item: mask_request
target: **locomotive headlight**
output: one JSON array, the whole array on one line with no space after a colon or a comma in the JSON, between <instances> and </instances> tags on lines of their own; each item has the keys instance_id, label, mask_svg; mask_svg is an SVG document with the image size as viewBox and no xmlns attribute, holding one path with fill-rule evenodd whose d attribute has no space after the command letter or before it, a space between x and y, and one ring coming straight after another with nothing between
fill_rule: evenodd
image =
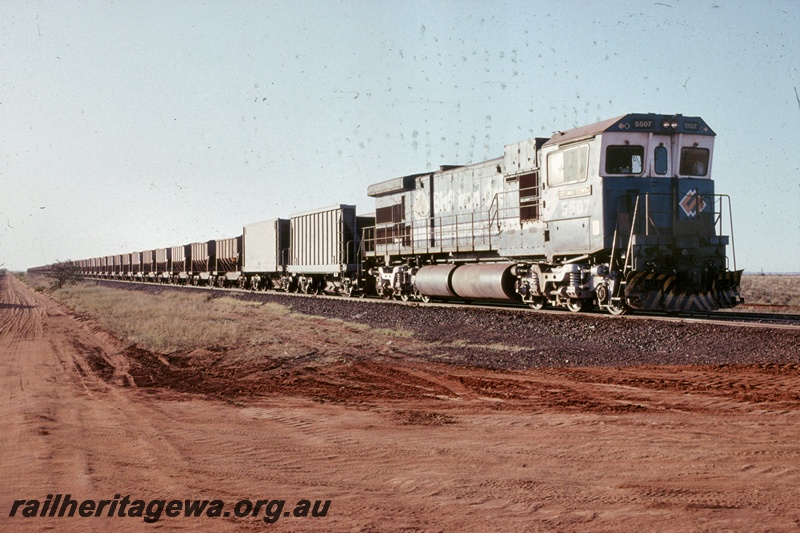
<instances>
[{"instance_id":1,"label":"locomotive headlight","mask_svg":"<svg viewBox=\"0 0 800 533\"><path fill-rule=\"evenodd\" d=\"M662 128L665 129L669 129L670 125L670 122L667 120L665 120L662 124Z\"/></svg>"},{"instance_id":2,"label":"locomotive headlight","mask_svg":"<svg viewBox=\"0 0 800 533\"><path fill-rule=\"evenodd\" d=\"M673 129L677 130L678 126L678 122L676 121L672 121L670 125L672 128Z\"/></svg>"}]
</instances>

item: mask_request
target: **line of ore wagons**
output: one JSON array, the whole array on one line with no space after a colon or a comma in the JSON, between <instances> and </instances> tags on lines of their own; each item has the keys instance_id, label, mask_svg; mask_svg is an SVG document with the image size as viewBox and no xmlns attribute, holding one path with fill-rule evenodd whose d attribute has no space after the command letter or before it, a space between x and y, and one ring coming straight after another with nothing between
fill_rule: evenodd
<instances>
[{"instance_id":1,"label":"line of ore wagons","mask_svg":"<svg viewBox=\"0 0 800 533\"><path fill-rule=\"evenodd\" d=\"M333 280L339 289L338 279L341 275L343 281L361 268L360 253L362 229L374 226L375 216L357 216L355 205L338 204L333 206L293 215L288 219L273 219L245 225L241 236L142 251L80 260L76 262L81 274L88 277L200 285L233 286L260 288L306 289L316 281Z\"/></svg>"}]
</instances>

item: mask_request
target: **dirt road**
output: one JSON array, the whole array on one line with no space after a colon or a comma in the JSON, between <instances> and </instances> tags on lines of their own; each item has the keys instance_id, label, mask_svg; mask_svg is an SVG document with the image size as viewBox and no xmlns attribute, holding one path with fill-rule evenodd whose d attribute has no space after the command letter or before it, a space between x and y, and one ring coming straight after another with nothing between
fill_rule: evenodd
<instances>
[{"instance_id":1,"label":"dirt road","mask_svg":"<svg viewBox=\"0 0 800 533\"><path fill-rule=\"evenodd\" d=\"M704 367L559 368L502 372L378 354L366 361L333 363L291 376L269 375L251 383L256 395L208 395L184 383L142 385L146 370L123 344L7 275L0 280L0 415L6 426L0 434L0 527L6 530L138 531L160 526L173 530L463 531L586 530L707 530L774 531L800 528L800 369L791 365ZM146 524L143 517L117 515L126 496L131 500L224 500L223 517L169 517L164 509L157 524ZM39 514L48 496L61 494L76 500L112 500L96 517L26 517L40 501ZM325 516L292 516L300 500L331 502ZM239 500L266 500L256 517L235 517L234 507ZM278 520L269 525L262 519L269 513ZM275 499L286 502L280 513Z\"/></svg>"}]
</instances>

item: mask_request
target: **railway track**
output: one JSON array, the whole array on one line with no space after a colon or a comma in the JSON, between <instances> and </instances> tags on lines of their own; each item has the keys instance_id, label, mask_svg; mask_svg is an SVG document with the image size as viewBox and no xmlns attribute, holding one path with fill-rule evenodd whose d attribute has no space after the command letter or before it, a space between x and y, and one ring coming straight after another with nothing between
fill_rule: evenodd
<instances>
[{"instance_id":1,"label":"railway track","mask_svg":"<svg viewBox=\"0 0 800 533\"><path fill-rule=\"evenodd\" d=\"M399 339L413 338L426 344L431 360L484 368L511 369L575 366L705 365L756 364L799 364L800 326L797 322L734 322L715 319L649 315L612 316L599 312L574 313L555 310L534 311L524 306L476 305L387 301L377 299L246 291L240 290L98 280L98 284L152 294L197 291L192 294L210 298L231 297L246 301L284 305L296 313L309 317L309 328L318 316L366 326L362 332L350 331L355 335L369 334L370 330L396 333ZM402 341L386 344L388 349L403 359ZM286 333L303 337L303 330Z\"/></svg>"},{"instance_id":2,"label":"railway track","mask_svg":"<svg viewBox=\"0 0 800 533\"><path fill-rule=\"evenodd\" d=\"M712 312L690 312L676 313L654 312L642 312L621 316L613 316L596 309L577 314L613 320L640 320L645 319L675 322L686 321L714 324L723 324L756 327L800 329L800 314L788 312L784 309L780 312L720 311ZM140 286L180 290L190 290L245 295L277 295L295 298L314 298L335 300L350 299L341 295L323 294L316 295L273 291L257 291L235 288L221 288L210 286L179 285L132 281L92 279L86 281L94 281L104 285ZM524 304L512 302L467 302L455 299L446 301L433 301L426 303L415 301L388 300L377 298L365 298L358 300L380 304L394 305L410 307L434 307L438 306L472 308L514 310L545 314L557 314L571 316L577 315L563 309L551 309L533 310Z\"/></svg>"}]
</instances>

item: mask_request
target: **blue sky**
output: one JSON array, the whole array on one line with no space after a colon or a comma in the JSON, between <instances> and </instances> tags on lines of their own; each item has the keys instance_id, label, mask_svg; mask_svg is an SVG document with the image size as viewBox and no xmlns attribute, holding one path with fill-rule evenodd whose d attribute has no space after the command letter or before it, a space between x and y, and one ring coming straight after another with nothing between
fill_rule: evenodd
<instances>
[{"instance_id":1,"label":"blue sky","mask_svg":"<svg viewBox=\"0 0 800 533\"><path fill-rule=\"evenodd\" d=\"M717 134L713 172L718 192L732 195L737 265L751 271L800 272L800 2L703 0L471 2L321 1L254 2L236 1L3 1L0 33L0 263L12 269L239 235L243 224L337 203L355 203L362 214L375 211L365 191L371 183L448 164L466 164L502 155L504 145L631 112L679 113L703 117Z\"/></svg>"}]
</instances>

